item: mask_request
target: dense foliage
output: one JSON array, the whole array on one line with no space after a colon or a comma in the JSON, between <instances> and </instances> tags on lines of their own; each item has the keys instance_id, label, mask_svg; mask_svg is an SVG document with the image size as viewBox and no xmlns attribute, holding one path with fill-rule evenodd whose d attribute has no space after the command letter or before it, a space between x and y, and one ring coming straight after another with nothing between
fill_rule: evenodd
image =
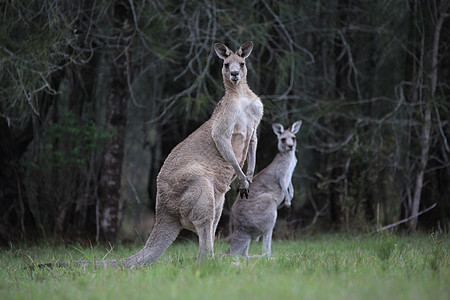
<instances>
[{"instance_id":1,"label":"dense foliage","mask_svg":"<svg viewBox=\"0 0 450 300\"><path fill-rule=\"evenodd\" d=\"M281 210L276 235L289 238L307 230L367 230L411 217L435 203L435 208L403 225L414 232L417 228L448 230L450 225L449 111L450 55L449 2L444 0L376 1L241 1L239 5L221 1L68 1L18 0L1 3L0 57L0 240L4 243L22 235L106 238L116 237L119 228L132 234L147 234L152 227L148 223L144 230L136 229L145 212L154 206L156 175L171 149L207 119L223 93L220 71L221 63L211 48L216 41L233 48L250 39L256 45L249 59L249 86L263 99L265 114L260 129L257 169L265 167L276 155L276 139L270 127L274 121L286 126L301 118L303 125L298 136L298 164L293 179L295 190L293 208ZM228 212L235 197L234 189L228 193L220 230L227 235Z\"/></svg>"}]
</instances>

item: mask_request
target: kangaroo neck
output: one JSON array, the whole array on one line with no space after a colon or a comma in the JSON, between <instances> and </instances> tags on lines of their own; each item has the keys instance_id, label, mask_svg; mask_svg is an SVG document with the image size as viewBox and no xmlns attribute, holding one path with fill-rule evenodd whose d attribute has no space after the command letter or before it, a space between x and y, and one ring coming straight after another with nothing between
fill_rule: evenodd
<instances>
[{"instance_id":1,"label":"kangaroo neck","mask_svg":"<svg viewBox=\"0 0 450 300\"><path fill-rule=\"evenodd\" d=\"M249 89L247 83L246 78L242 78L241 81L236 84L232 83L230 80L224 79L225 95L229 97L237 96L238 97L247 94Z\"/></svg>"},{"instance_id":2,"label":"kangaroo neck","mask_svg":"<svg viewBox=\"0 0 450 300\"><path fill-rule=\"evenodd\" d=\"M285 160L289 160L293 158L296 159L295 152L295 150L291 150L293 151L280 152L278 153L278 157L281 159Z\"/></svg>"}]
</instances>

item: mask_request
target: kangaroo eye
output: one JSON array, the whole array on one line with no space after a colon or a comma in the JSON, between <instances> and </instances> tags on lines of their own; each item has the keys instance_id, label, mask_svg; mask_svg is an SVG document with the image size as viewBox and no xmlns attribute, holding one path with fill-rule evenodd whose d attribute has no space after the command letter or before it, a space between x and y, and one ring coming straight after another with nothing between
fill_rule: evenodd
<instances>
[{"instance_id":1,"label":"kangaroo eye","mask_svg":"<svg viewBox=\"0 0 450 300\"><path fill-rule=\"evenodd\" d=\"M240 63L240 66L243 67L245 66L245 63Z\"/></svg>"},{"instance_id":2,"label":"kangaroo eye","mask_svg":"<svg viewBox=\"0 0 450 300\"><path fill-rule=\"evenodd\" d=\"M281 140L284 144L286 140L286 138L283 138Z\"/></svg>"},{"instance_id":3,"label":"kangaroo eye","mask_svg":"<svg viewBox=\"0 0 450 300\"><path fill-rule=\"evenodd\" d=\"M226 67L224 68L228 69L229 68L229 64L227 63L223 65Z\"/></svg>"}]
</instances>

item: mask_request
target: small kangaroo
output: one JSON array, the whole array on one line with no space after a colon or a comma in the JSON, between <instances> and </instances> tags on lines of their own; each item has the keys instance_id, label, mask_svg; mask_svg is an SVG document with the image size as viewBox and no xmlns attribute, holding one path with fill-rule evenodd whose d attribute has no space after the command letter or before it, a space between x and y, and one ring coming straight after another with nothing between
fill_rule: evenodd
<instances>
[{"instance_id":1,"label":"small kangaroo","mask_svg":"<svg viewBox=\"0 0 450 300\"><path fill-rule=\"evenodd\" d=\"M279 152L270 165L269 165L255 176L251 186L251 190L246 200L236 199L232 207L232 221L234 229L232 235L231 246L227 252L231 254L238 254L247 257L251 239L258 240L261 235L263 239L262 254L268 257L271 255L271 242L273 229L277 218L277 209L284 202L285 206L290 207L294 192L293 186L291 181L293 172L297 162L295 154L296 146L296 134L299 130L303 121L296 121L289 129L285 130L282 125L275 123L271 126L278 139L278 148Z\"/></svg>"},{"instance_id":2,"label":"small kangaroo","mask_svg":"<svg viewBox=\"0 0 450 300\"><path fill-rule=\"evenodd\" d=\"M253 42L245 42L235 53L219 42L214 45L215 52L223 61L222 72L225 94L217 104L211 118L174 148L165 160L157 178L156 217L153 229L144 247L138 253L123 259L94 262L99 265L127 266L149 266L157 260L176 238L183 228L196 232L199 238L198 262L202 262L206 256L213 256L213 245L216 229L222 213L225 193L230 189L231 182L237 177L239 193L243 197L248 197L249 187L254 174L257 140L257 128L263 115L263 106L261 100L247 85L247 69L245 60L253 50ZM76 264L88 264L88 261L56 262L57 266ZM246 175L241 169L248 156L248 165ZM41 266L53 266L51 264Z\"/></svg>"}]
</instances>

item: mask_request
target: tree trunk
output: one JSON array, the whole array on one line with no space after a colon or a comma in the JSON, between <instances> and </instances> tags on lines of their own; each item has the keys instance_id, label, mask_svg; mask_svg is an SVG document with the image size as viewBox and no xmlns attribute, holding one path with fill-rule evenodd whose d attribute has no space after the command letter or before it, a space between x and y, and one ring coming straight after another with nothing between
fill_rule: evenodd
<instances>
[{"instance_id":1,"label":"tree trunk","mask_svg":"<svg viewBox=\"0 0 450 300\"><path fill-rule=\"evenodd\" d=\"M129 9L123 6L116 4L114 7L114 13L113 20L117 36L115 43L111 45L114 49L108 58L110 62L110 91L107 100L107 118L106 123L110 138L103 156L99 187L99 195L97 207L97 232L96 241L105 240L114 239L117 235L122 165L124 153L125 130L127 115L127 107L129 96L129 92L127 82L127 51L125 47L126 41L124 37L126 34L125 30L128 22Z\"/></svg>"},{"instance_id":2,"label":"tree trunk","mask_svg":"<svg viewBox=\"0 0 450 300\"><path fill-rule=\"evenodd\" d=\"M428 160L428 156L430 145L430 137L431 117L430 100L426 100L425 110L424 115L424 122L422 130L421 141L421 153L419 167L417 175L413 194L412 205L411 209L410 216L414 216L418 214L420 205L421 195L423 187L423 179L425 170ZM416 231L417 227L417 218L413 218L413 219L409 221L409 227L411 231Z\"/></svg>"},{"instance_id":3,"label":"tree trunk","mask_svg":"<svg viewBox=\"0 0 450 300\"><path fill-rule=\"evenodd\" d=\"M42 120L46 118L50 108L58 96L57 94L50 94L43 92L39 97L39 120L34 114L23 128L15 128L9 124L6 119L0 117L0 245L5 245L10 242L14 236L23 236L35 237L36 223L24 192L22 166L20 161L28 147L40 130ZM64 69L55 73L51 76L50 85L52 90L58 91L61 82L64 77Z\"/></svg>"},{"instance_id":4,"label":"tree trunk","mask_svg":"<svg viewBox=\"0 0 450 300\"><path fill-rule=\"evenodd\" d=\"M430 137L431 133L431 107L435 93L437 84L438 62L440 34L449 4L444 0L442 0L440 4L438 13L439 17L435 26L432 50L430 84L430 96L425 99L424 116L424 123L422 128L422 132L420 140L421 152L416 180L414 189L410 216L416 216L419 211L422 191L423 189L423 179L426 167L428 162L430 145L431 141ZM411 231L416 231L418 218L416 217L409 222L408 226Z\"/></svg>"},{"instance_id":5,"label":"tree trunk","mask_svg":"<svg viewBox=\"0 0 450 300\"><path fill-rule=\"evenodd\" d=\"M126 68L126 57L123 55L114 61L116 62L112 65L110 74L111 78L110 94L107 100L107 125L108 131L111 136L103 156L99 190L98 210L99 218L97 240L102 239L110 239L115 237L117 233L117 225L120 194L120 189L122 165L124 154L124 146L128 93L125 76Z\"/></svg>"},{"instance_id":6,"label":"tree trunk","mask_svg":"<svg viewBox=\"0 0 450 300\"><path fill-rule=\"evenodd\" d=\"M8 126L6 120L2 119L0 121L0 213L0 246L8 244L14 235L23 236L27 230L28 224L33 223L32 216L29 212L27 201L23 198L22 179L22 174L20 171L20 158L26 150L29 143L31 142L33 129L30 122L18 135L14 134L14 130Z\"/></svg>"}]
</instances>

